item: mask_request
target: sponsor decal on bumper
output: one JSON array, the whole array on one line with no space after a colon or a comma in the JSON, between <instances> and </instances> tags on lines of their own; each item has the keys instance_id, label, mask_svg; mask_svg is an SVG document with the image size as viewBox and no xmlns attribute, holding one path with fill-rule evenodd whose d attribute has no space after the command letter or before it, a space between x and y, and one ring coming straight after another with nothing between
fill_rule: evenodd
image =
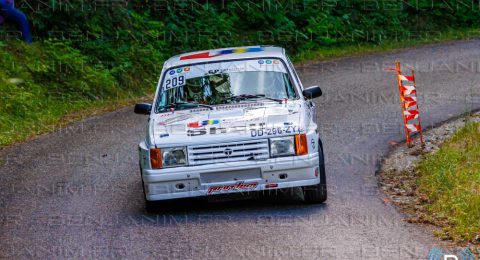
<instances>
[{"instance_id":1,"label":"sponsor decal on bumper","mask_svg":"<svg viewBox=\"0 0 480 260\"><path fill-rule=\"evenodd\" d=\"M242 190L246 190L255 189L258 185L258 183L257 182L251 183L237 182L237 183L230 185L226 185L212 186L208 188L207 194L219 193L220 192L227 191Z\"/></svg>"}]
</instances>

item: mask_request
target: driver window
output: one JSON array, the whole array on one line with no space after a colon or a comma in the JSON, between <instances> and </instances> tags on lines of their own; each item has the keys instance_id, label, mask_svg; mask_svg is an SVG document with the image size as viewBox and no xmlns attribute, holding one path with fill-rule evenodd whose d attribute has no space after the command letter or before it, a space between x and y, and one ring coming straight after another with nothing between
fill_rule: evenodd
<instances>
[{"instance_id":1,"label":"driver window","mask_svg":"<svg viewBox=\"0 0 480 260\"><path fill-rule=\"evenodd\" d=\"M294 68L293 64L289 58L290 57L286 56L289 67L292 69L295 79L295 80L299 86L300 86L302 90L303 88L303 86L295 69Z\"/></svg>"}]
</instances>

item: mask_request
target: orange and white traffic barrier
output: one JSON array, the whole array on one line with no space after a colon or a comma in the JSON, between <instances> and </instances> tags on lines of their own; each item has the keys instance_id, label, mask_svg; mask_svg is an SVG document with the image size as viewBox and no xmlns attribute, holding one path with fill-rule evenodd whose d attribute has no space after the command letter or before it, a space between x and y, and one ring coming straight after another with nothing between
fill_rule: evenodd
<instances>
[{"instance_id":1,"label":"orange and white traffic barrier","mask_svg":"<svg viewBox=\"0 0 480 260\"><path fill-rule=\"evenodd\" d=\"M400 96L403 120L406 137L407 144L410 145L412 141L412 134L419 133L420 142L424 144L420 117L419 112L416 83L414 70L412 68L411 75L402 75L401 69L400 62L396 60L396 68L388 70L395 70L397 73L397 80Z\"/></svg>"}]
</instances>

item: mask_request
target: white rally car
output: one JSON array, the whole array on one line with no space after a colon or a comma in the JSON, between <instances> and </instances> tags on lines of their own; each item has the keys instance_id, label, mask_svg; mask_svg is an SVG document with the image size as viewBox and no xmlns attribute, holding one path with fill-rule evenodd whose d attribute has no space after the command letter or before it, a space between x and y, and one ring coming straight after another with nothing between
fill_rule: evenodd
<instances>
[{"instance_id":1,"label":"white rally car","mask_svg":"<svg viewBox=\"0 0 480 260\"><path fill-rule=\"evenodd\" d=\"M142 103L135 106L135 113L149 115L145 140L139 144L139 154L141 173L147 209L154 205L154 201L221 194L271 190L296 187L302 187L305 201L312 203L323 203L327 197L323 150L317 129L315 104L310 100L321 95L321 89L316 86L304 89L294 68L283 48L268 46L243 47L211 50L184 54L173 57L166 61L161 74L153 104Z\"/></svg>"}]
</instances>

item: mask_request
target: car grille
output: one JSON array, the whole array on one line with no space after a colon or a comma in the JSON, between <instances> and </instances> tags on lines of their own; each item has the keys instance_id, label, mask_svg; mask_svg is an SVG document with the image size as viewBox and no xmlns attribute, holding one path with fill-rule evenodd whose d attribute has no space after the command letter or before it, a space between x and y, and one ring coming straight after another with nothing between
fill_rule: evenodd
<instances>
[{"instance_id":1,"label":"car grille","mask_svg":"<svg viewBox=\"0 0 480 260\"><path fill-rule=\"evenodd\" d=\"M227 143L223 143L212 145L201 145L188 147L188 159L190 165L196 165L218 163L240 161L247 161L267 159L269 158L269 152L268 139L259 139L261 140L256 140Z\"/></svg>"}]
</instances>

